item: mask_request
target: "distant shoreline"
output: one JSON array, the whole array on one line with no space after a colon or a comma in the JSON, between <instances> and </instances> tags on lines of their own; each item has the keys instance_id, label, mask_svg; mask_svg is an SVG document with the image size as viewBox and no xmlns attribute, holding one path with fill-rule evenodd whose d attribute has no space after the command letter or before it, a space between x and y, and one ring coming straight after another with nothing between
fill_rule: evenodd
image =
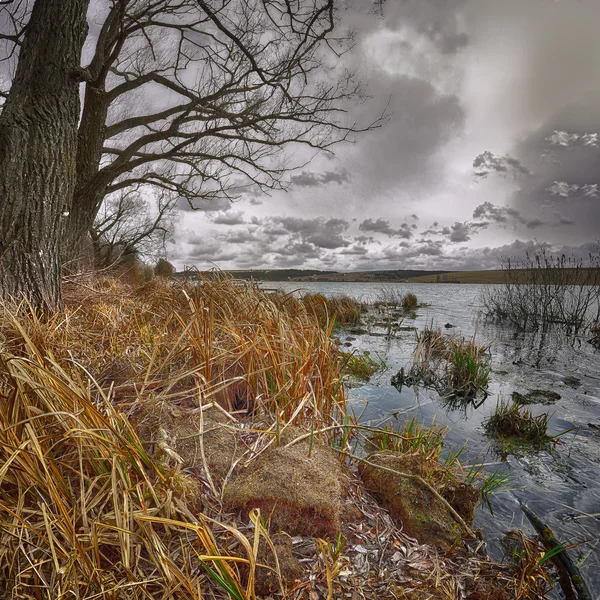
<instances>
[{"instance_id":1,"label":"distant shoreline","mask_svg":"<svg viewBox=\"0 0 600 600\"><path fill-rule=\"evenodd\" d=\"M502 270L472 271L454 271L396 270L340 273L342 272L292 269L284 270L261 270L227 271L222 272L239 279L269 282L324 283L377 283L381 284L392 283L441 283L464 284L501 284L506 283L506 272ZM211 271L201 272L189 270L175 274L177 278L184 279L188 278L193 279L203 276L210 276ZM521 283L527 283L526 275ZM523 275L528 272L523 270Z\"/></svg>"}]
</instances>

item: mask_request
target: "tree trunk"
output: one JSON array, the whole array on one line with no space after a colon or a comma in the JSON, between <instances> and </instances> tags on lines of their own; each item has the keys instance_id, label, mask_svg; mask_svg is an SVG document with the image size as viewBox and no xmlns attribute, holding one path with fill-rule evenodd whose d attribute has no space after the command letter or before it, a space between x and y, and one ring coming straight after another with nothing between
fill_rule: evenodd
<instances>
[{"instance_id":1,"label":"tree trunk","mask_svg":"<svg viewBox=\"0 0 600 600\"><path fill-rule=\"evenodd\" d=\"M90 262L94 256L92 241L89 234L105 194L106 184L97 189L92 185L99 172L105 138L105 127L109 104L103 81L86 84L84 104L78 135L77 148L76 182L70 214L67 223L65 255L76 264Z\"/></svg>"},{"instance_id":2,"label":"tree trunk","mask_svg":"<svg viewBox=\"0 0 600 600\"><path fill-rule=\"evenodd\" d=\"M116 3L105 20L98 38L95 53L89 67L90 78L86 85L82 114L79 126L77 146L76 183L71 212L67 223L66 250L70 260L88 262L95 254L94 245L90 236L90 232L105 195L107 184L103 181L96 185L100 168L105 139L107 118L111 99L106 90L106 79L115 49L114 44L118 44L122 26L125 3Z\"/></svg>"},{"instance_id":3,"label":"tree trunk","mask_svg":"<svg viewBox=\"0 0 600 600\"><path fill-rule=\"evenodd\" d=\"M65 221L70 212L76 176L77 126L79 115L79 81L81 52L87 31L86 14L89 0L36 0L24 38L11 90L0 117L0 296L17 298L26 297L37 309L52 310L60 305L61 247Z\"/></svg>"}]
</instances>

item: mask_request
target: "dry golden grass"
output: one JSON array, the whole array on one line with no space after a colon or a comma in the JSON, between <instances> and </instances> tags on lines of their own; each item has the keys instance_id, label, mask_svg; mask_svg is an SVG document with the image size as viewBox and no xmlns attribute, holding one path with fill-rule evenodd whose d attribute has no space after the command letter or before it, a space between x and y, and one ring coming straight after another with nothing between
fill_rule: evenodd
<instances>
[{"instance_id":1,"label":"dry golden grass","mask_svg":"<svg viewBox=\"0 0 600 600\"><path fill-rule=\"evenodd\" d=\"M274 544L259 510L250 510L251 527L222 511L222 495L229 473L211 454L210 430L230 428L242 454L231 453L231 460L259 461L269 447L285 442L283 453L302 438L285 443L296 427L309 432L309 455L313 446L313 434L328 443L336 442L344 459L350 434L357 427L347 415L344 385L344 358L331 334L334 322L329 318L318 322L306 304L286 294L268 295L251 286L217 274L192 285L153 280L140 286L109 277L72 280L66 288L64 310L43 320L23 304L0 306L0 393L4 407L0 414L0 577L6 598L127 600L227 598L254 600L256 567L266 575L276 595L288 592ZM301 587L323 582L331 592L339 558L327 542L318 541L325 558ZM148 428L154 437L152 452L143 436ZM202 468L192 473L189 452ZM224 420L209 415L209 408L227 416ZM200 457L195 456L196 444L187 441L199 438Z\"/></svg>"},{"instance_id":2,"label":"dry golden grass","mask_svg":"<svg viewBox=\"0 0 600 600\"><path fill-rule=\"evenodd\" d=\"M204 402L214 400L226 408L278 414L284 422L312 423L317 427L330 424L336 414L345 415L345 399L342 378L343 361L330 334L332 323L316 326L312 313L293 297L282 295L268 295L253 287L223 276L192 285L171 285L158 279L137 287L109 278L73 284L65 291L65 310L46 321L39 320L26 306L4 306L0 315L0 348L12 354L30 356L29 340L40 358L52 357L68 372L83 367L104 389L114 384L113 396L118 402L131 401L151 391L160 392L163 398L176 399L187 398L196 387Z\"/></svg>"},{"instance_id":3,"label":"dry golden grass","mask_svg":"<svg viewBox=\"0 0 600 600\"><path fill-rule=\"evenodd\" d=\"M302 296L301 301L310 314L314 315L322 326L326 326L332 321L336 326L355 325L360 323L362 313L366 312L367 309L366 305L351 297L343 295L331 297L327 297L319 293L315 294L308 293Z\"/></svg>"},{"instance_id":4,"label":"dry golden grass","mask_svg":"<svg viewBox=\"0 0 600 600\"><path fill-rule=\"evenodd\" d=\"M218 597L254 598L254 574L260 537L269 540L265 529L257 525L251 538L220 519L214 483L191 478L180 469L180 459L166 438L160 441L162 452L149 455L125 414L148 402L198 407L214 401L229 410L242 409L266 420L265 440L273 438L275 423L325 427L346 416L341 357L327 327L319 327L301 303L281 295L269 297L255 288L221 277L192 286L175 286L156 280L137 288L114 279L80 280L66 288L65 310L44 321L25 306L4 305L0 317L0 384L5 408L0 416L0 574L12 597L56 598L201 598L209 586ZM191 513L191 506L202 506L202 512ZM260 523L256 510L249 516Z\"/></svg>"}]
</instances>

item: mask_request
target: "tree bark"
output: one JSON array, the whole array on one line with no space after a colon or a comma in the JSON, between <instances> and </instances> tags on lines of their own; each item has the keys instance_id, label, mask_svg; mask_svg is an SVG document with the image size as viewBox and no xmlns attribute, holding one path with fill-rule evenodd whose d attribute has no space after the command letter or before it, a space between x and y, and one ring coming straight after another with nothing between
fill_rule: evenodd
<instances>
[{"instance_id":1,"label":"tree bark","mask_svg":"<svg viewBox=\"0 0 600 600\"><path fill-rule=\"evenodd\" d=\"M99 82L87 83L81 120L79 128L77 146L76 183L69 217L67 223L65 253L67 257L77 263L88 260L94 256L92 244L89 234L106 192L106 185L94 190L92 184L99 171L104 141L109 102L104 87L104 80Z\"/></svg>"},{"instance_id":2,"label":"tree bark","mask_svg":"<svg viewBox=\"0 0 600 600\"><path fill-rule=\"evenodd\" d=\"M25 296L36 309L53 310L61 304L61 246L65 222L70 211L76 176L77 127L79 115L79 81L81 53L87 31L86 14L89 0L36 0L26 32L11 90L0 117L0 295L19 299Z\"/></svg>"}]
</instances>

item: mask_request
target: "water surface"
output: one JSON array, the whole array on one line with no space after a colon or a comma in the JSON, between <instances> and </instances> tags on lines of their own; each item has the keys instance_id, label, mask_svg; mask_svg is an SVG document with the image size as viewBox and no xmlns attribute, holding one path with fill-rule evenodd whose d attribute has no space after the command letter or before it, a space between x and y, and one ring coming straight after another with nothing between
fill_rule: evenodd
<instances>
[{"instance_id":1,"label":"water surface","mask_svg":"<svg viewBox=\"0 0 600 600\"><path fill-rule=\"evenodd\" d=\"M449 322L455 328L447 330L468 337L476 334L479 343L491 345L492 371L488 397L474 405L458 408L449 405L435 391L403 387L401 394L390 383L391 376L407 364L415 347L416 333L401 332L392 338L384 337L381 330L371 328L370 333L361 335L341 334L342 342L351 337L351 348L369 351L387 363L387 369L376 376L367 384L352 388L348 393L352 406L365 423L403 423L407 415L416 415L423 424L435 423L449 426L447 442L450 447L459 448L467 441L470 450L466 460L483 459L491 464L488 469L501 469L509 475L509 489L492 498L493 516L484 508L478 509L475 524L483 530L490 554L497 559L503 558L500 540L506 530L519 529L533 535L533 528L520 509L519 501L525 503L551 527L558 539L567 544L588 541L570 552L573 559L581 562L581 570L593 594L600 598L600 431L589 425L600 425L600 353L583 338L571 340L556 332L544 335L516 333L512 329L486 323L481 314L481 293L484 286L453 284L311 283L264 283L265 288L279 287L288 292L319 292L327 296L346 294L365 301L374 301L385 291L402 294L413 292L427 307L418 309L416 319L406 319L404 323L421 330L428 324L442 326ZM524 392L537 388L552 390L560 393L561 399L551 406L532 405L533 414L552 413L548 433L556 434L575 427L555 449L510 456L503 463L497 449L483 431L482 423L494 409L499 399L509 399L513 391ZM566 377L576 377L582 383L575 388L564 383Z\"/></svg>"}]
</instances>

